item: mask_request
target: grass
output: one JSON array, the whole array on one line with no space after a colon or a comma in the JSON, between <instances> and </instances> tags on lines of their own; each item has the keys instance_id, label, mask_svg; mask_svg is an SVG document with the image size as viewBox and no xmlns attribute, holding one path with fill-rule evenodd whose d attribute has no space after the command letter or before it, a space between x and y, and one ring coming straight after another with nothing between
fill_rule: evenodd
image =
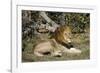
<instances>
[{"instance_id":1,"label":"grass","mask_svg":"<svg viewBox=\"0 0 100 73\"><path fill-rule=\"evenodd\" d=\"M22 62L32 62L47 61L56 61L71 60L83 60L90 59L90 51L89 38L89 34L85 35L86 34L76 34L78 35L74 34L73 36L73 40L72 38L74 46L79 49L83 51L82 52L81 54L70 54L62 53L64 54L60 57L52 57L49 55L42 57L37 57L33 55L32 50L32 49L35 44L33 43L38 43L39 41L40 40L35 37L31 38L33 39L27 40L27 39L22 42L22 44L23 42L25 46L23 46L24 50L22 53Z\"/></svg>"}]
</instances>

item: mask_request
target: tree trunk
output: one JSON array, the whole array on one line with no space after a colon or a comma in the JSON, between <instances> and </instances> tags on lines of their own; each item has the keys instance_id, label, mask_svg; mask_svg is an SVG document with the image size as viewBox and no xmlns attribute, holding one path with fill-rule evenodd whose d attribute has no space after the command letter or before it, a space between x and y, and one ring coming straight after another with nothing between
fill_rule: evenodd
<instances>
[{"instance_id":1,"label":"tree trunk","mask_svg":"<svg viewBox=\"0 0 100 73\"><path fill-rule=\"evenodd\" d=\"M57 27L59 27L59 25L53 21L53 20L48 17L46 13L42 11L41 13L40 11L40 16L41 16L46 20L49 25L50 26L46 27L49 31L54 32Z\"/></svg>"},{"instance_id":2,"label":"tree trunk","mask_svg":"<svg viewBox=\"0 0 100 73\"><path fill-rule=\"evenodd\" d=\"M61 25L65 25L66 24L65 21L66 23L65 17L65 13L62 13L60 16L60 23Z\"/></svg>"}]
</instances>

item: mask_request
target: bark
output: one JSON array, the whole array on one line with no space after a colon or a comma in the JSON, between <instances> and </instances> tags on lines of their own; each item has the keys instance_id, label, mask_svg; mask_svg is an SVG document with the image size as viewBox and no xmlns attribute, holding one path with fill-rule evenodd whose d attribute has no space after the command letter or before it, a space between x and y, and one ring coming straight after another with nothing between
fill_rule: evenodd
<instances>
[{"instance_id":1,"label":"bark","mask_svg":"<svg viewBox=\"0 0 100 73\"><path fill-rule=\"evenodd\" d=\"M66 24L65 21L66 23L65 17L65 13L62 13L60 16L60 23L61 25L65 25Z\"/></svg>"},{"instance_id":2,"label":"bark","mask_svg":"<svg viewBox=\"0 0 100 73\"><path fill-rule=\"evenodd\" d=\"M23 11L23 17L22 18L24 26L25 25L31 21L32 21L31 18L31 11Z\"/></svg>"},{"instance_id":3,"label":"bark","mask_svg":"<svg viewBox=\"0 0 100 73\"><path fill-rule=\"evenodd\" d=\"M49 31L54 32L57 27L59 27L59 25L53 21L53 20L48 17L46 13L42 11L41 13L40 11L40 16L41 16L46 20L49 25L49 26L46 27ZM51 26L50 27L50 25L51 25Z\"/></svg>"}]
</instances>

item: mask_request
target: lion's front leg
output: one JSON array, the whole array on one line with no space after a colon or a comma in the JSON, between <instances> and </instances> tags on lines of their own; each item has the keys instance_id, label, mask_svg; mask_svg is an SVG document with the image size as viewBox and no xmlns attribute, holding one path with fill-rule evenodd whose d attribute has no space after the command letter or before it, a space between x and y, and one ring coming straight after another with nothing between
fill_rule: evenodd
<instances>
[{"instance_id":1,"label":"lion's front leg","mask_svg":"<svg viewBox=\"0 0 100 73\"><path fill-rule=\"evenodd\" d=\"M69 53L73 53L80 54L82 51L78 49L74 48L70 48L69 51Z\"/></svg>"},{"instance_id":2,"label":"lion's front leg","mask_svg":"<svg viewBox=\"0 0 100 73\"><path fill-rule=\"evenodd\" d=\"M77 54L81 54L82 52L82 51L73 47L73 48L68 49L70 48L63 48L63 52L68 53Z\"/></svg>"}]
</instances>

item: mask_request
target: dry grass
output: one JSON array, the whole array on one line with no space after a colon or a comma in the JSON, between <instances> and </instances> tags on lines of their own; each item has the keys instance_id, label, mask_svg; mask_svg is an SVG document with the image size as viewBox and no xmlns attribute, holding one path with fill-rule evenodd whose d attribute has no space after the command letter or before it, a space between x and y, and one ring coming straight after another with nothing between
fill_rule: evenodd
<instances>
[{"instance_id":1,"label":"dry grass","mask_svg":"<svg viewBox=\"0 0 100 73\"><path fill-rule=\"evenodd\" d=\"M74 34L73 36L73 40L74 42L73 43L75 47L83 51L82 52L81 54L65 54L65 53L60 57L52 57L49 55L42 57L37 57L33 55L32 51L33 45L36 45L33 43L38 43L35 37L30 40L25 40L22 42L26 45L22 47L26 48L25 49L22 53L22 61L25 62L31 62L46 61L56 61L71 60L83 60L90 59L90 51L89 38L89 34Z\"/></svg>"}]
</instances>

